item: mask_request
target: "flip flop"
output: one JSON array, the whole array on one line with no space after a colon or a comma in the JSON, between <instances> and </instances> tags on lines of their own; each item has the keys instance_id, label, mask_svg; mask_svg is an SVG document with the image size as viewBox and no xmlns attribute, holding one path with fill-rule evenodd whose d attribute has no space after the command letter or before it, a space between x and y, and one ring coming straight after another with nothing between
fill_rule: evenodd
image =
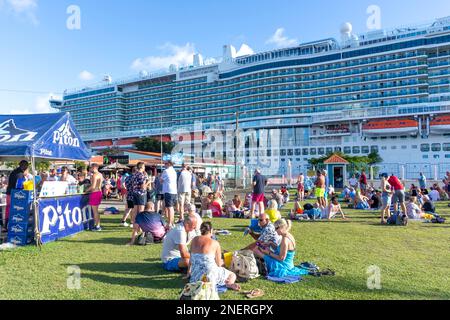
<instances>
[{"instance_id":1,"label":"flip flop","mask_svg":"<svg viewBox=\"0 0 450 320\"><path fill-rule=\"evenodd\" d=\"M251 293L247 293L246 296L247 298L251 299L258 298L264 296L264 291L263 291L260 289L255 289L251 291L249 292Z\"/></svg>"}]
</instances>

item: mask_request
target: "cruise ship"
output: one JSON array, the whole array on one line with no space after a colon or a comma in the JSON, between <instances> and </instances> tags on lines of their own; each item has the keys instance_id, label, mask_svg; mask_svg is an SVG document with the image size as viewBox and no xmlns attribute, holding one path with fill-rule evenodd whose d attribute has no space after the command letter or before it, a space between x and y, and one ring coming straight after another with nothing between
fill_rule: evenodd
<instances>
[{"instance_id":1,"label":"cruise ship","mask_svg":"<svg viewBox=\"0 0 450 320\"><path fill-rule=\"evenodd\" d=\"M340 40L331 38L302 44L298 46L244 56L236 56L236 49L230 45L224 45L222 58L204 62L200 54L196 54L190 66L168 66L168 70L153 74L143 71L135 77L113 82L108 75L104 82L95 86L65 91L62 101L50 100L51 105L60 111L70 112L80 133L93 150L111 147L130 148L137 139L143 137L154 137L177 142L177 148L196 162L202 159L213 159L238 164L249 169L260 166L268 176L282 176L289 170L295 175L308 169L308 160L337 152L359 157L377 151L383 160L379 170L397 174L402 170L406 177L415 178L422 172L431 177L442 177L450 168L450 16L424 24L354 34L350 23L342 24ZM235 140L237 126L239 139Z\"/></svg>"}]
</instances>

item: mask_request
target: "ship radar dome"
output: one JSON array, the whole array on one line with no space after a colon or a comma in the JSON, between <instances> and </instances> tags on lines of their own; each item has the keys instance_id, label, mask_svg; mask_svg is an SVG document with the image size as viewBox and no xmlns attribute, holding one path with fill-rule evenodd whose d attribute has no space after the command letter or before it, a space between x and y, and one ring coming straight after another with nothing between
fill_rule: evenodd
<instances>
[{"instance_id":1,"label":"ship radar dome","mask_svg":"<svg viewBox=\"0 0 450 320\"><path fill-rule=\"evenodd\" d=\"M341 30L341 34L351 34L353 30L352 24L348 22L344 23L341 27L340 32Z\"/></svg>"}]
</instances>

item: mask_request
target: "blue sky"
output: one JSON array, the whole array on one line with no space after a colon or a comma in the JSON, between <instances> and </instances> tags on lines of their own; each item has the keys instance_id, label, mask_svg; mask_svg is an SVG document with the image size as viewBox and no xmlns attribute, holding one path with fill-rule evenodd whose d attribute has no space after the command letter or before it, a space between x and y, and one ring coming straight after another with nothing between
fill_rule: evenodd
<instances>
[{"instance_id":1,"label":"blue sky","mask_svg":"<svg viewBox=\"0 0 450 320\"><path fill-rule=\"evenodd\" d=\"M387 28L430 20L439 17L450 16L450 0L347 0L333 1L317 0L313 1L299 0L193 0L189 1L173 0L70 0L0 0L0 113L20 113L45 112L49 110L47 102L50 95L61 94L64 89L80 87L99 82L105 74L110 74L115 79L136 74L142 69L159 69L173 62L183 63L190 59L191 53L198 52L207 57L221 57L223 44L232 44L238 49L245 43L256 52L270 49L289 44L306 42L331 37L339 38L339 29L342 22L351 21L355 33L367 32L366 22L369 16L366 11L370 5L380 6L382 27ZM77 5L81 12L81 30L69 30L66 23L70 15L66 9L71 5ZM32 93L4 91L6 90L24 90Z\"/></svg>"}]
</instances>

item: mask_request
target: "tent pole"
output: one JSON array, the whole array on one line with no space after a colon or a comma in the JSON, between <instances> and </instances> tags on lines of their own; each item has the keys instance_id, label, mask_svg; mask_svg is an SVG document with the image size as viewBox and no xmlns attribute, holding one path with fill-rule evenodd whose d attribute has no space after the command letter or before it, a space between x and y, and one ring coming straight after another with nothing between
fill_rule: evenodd
<instances>
[{"instance_id":1,"label":"tent pole","mask_svg":"<svg viewBox=\"0 0 450 320\"><path fill-rule=\"evenodd\" d=\"M35 225L34 229L36 245L41 251L42 249L41 234L40 235L39 228L39 205L37 197L36 181L35 172L35 167L36 169L35 162L35 157L33 156L34 152L34 148L32 148L31 167L32 165L33 186L33 192L32 190L33 198L33 205L34 219Z\"/></svg>"}]
</instances>

